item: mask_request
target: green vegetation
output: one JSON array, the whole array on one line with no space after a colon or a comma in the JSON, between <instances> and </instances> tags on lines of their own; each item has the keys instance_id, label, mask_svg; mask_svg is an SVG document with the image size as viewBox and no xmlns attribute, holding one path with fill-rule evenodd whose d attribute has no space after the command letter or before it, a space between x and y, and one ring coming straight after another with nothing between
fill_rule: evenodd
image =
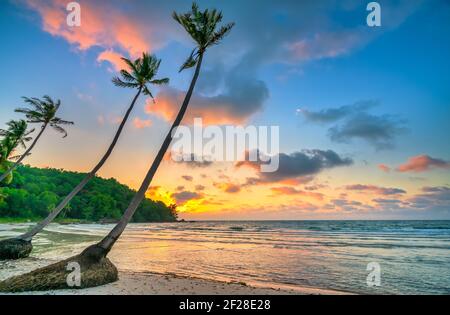
<instances>
[{"instance_id":1,"label":"green vegetation","mask_svg":"<svg viewBox=\"0 0 450 315\"><path fill-rule=\"evenodd\" d=\"M53 169L43 169L26 166L20 166L14 174L14 178L10 185L0 187L0 212L1 222L23 222L29 220L35 221L46 217L53 208L81 181L85 174ZM87 221L104 222L117 220L121 217L122 213L136 192L112 179L103 179L96 176L79 194L75 196L58 218L58 222L83 222ZM161 202L155 202L146 198L134 216L133 222L153 222L176 221L176 213L175 206L168 207Z\"/></svg>"}]
</instances>

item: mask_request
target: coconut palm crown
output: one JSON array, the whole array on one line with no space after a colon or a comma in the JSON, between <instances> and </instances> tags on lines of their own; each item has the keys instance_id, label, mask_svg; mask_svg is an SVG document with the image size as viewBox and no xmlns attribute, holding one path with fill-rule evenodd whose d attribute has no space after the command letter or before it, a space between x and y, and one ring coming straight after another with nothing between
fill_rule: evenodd
<instances>
[{"instance_id":1,"label":"coconut palm crown","mask_svg":"<svg viewBox=\"0 0 450 315\"><path fill-rule=\"evenodd\" d=\"M0 129L0 136L4 137L2 141L1 140L2 146L2 152L3 150L2 156L8 157L19 145L25 149L26 147L26 142L31 141L33 137L29 136L34 132L34 129L27 131L28 125L25 120L12 120L5 124L9 127L6 129ZM5 149L8 154L5 154Z\"/></svg>"},{"instance_id":2,"label":"coconut palm crown","mask_svg":"<svg viewBox=\"0 0 450 315\"><path fill-rule=\"evenodd\" d=\"M192 51L190 55L180 68L180 72L186 69L194 67L198 62L200 55L202 55L208 47L216 45L228 34L235 24L234 22L226 24L217 29L217 25L222 21L223 16L222 12L215 9L200 11L197 4L193 2L191 11L183 14L180 14L173 12L172 16L186 31L198 45Z\"/></svg>"},{"instance_id":3,"label":"coconut palm crown","mask_svg":"<svg viewBox=\"0 0 450 315\"><path fill-rule=\"evenodd\" d=\"M137 59L133 62L126 58L121 58L129 68L130 71L122 69L120 72L120 77L114 77L112 80L115 85L119 87L140 89L146 95L150 96L154 102L154 98L151 92L147 86L147 84L160 85L169 83L169 78L157 79L153 79L157 74L161 61L156 56L143 53L141 58Z\"/></svg>"},{"instance_id":4,"label":"coconut palm crown","mask_svg":"<svg viewBox=\"0 0 450 315\"><path fill-rule=\"evenodd\" d=\"M43 129L48 125L58 132L63 134L63 138L67 137L67 132L61 125L72 125L73 122L64 120L58 117L56 117L56 113L61 105L61 100L54 101L50 96L46 95L43 98L43 99L23 97L25 102L30 105L30 108L19 108L14 111L19 113L23 113L27 119L27 123L41 123Z\"/></svg>"}]
</instances>

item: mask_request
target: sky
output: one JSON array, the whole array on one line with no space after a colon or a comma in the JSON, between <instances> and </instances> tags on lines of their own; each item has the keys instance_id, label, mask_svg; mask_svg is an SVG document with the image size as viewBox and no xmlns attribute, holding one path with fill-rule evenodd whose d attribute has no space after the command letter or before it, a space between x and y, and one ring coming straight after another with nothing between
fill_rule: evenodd
<instances>
[{"instance_id":1,"label":"sky","mask_svg":"<svg viewBox=\"0 0 450 315\"><path fill-rule=\"evenodd\" d=\"M280 167L275 173L262 173L257 162L185 163L165 158L146 196L169 204L177 203L181 218L191 220L388 219L450 219L450 125L448 121L450 114L450 2L443 0L406 0L378 1L381 7L381 27L369 27L366 22L368 1L358 0L326 1L200 0L200 9L215 8L223 10L224 22L236 22L229 35L218 45L207 50L199 80L183 124L190 126L196 117L201 117L206 125L280 126ZM162 59L158 76L170 78L170 84L162 87L151 86L156 102L141 96L112 156L98 174L104 178L113 178L135 189L139 187L181 104L193 74L192 70L178 72L179 68L194 47L193 41L171 17L173 11L181 13L189 11L191 3L186 0L154 1L78 1L81 8L81 27L67 26L66 0L10 0L0 3L0 63L3 73L0 79L0 129L8 120L21 118L13 109L24 105L21 96L36 97L47 95L62 101L59 117L76 122L65 139L49 129L26 162L35 167L50 167L82 172L88 172L105 152L136 91L115 87L111 80L123 66L120 57L135 59L146 51Z\"/></svg>"}]
</instances>

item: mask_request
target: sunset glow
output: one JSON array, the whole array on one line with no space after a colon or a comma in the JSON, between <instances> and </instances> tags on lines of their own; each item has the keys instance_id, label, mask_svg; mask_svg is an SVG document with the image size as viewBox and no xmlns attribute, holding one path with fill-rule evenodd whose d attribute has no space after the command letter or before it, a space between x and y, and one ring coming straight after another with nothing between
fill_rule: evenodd
<instances>
[{"instance_id":1,"label":"sunset glow","mask_svg":"<svg viewBox=\"0 0 450 315\"><path fill-rule=\"evenodd\" d=\"M169 205L177 204L181 219L201 219L446 219L450 219L450 144L448 140L450 109L449 15L448 4L443 2L435 6L419 1L399 1L397 5L385 4L383 26L377 29L365 26L366 5L345 1L324 6L317 1L282 1L275 11L263 2L256 12L253 4L224 1L220 4L228 19L236 22L235 30L220 47L212 47L206 56L199 82L183 122L190 127L194 118L202 118L205 125L280 126L280 170L273 173L262 173L255 162L178 163L167 157L160 167L146 196ZM0 117L2 125L15 116L12 109L21 106L21 96L53 95L62 100L61 113L75 122L65 140L50 131L26 162L33 166L87 172L106 149L132 97L132 92L114 87L110 79L125 67L121 57L136 58L146 51L162 59L158 75L170 78L170 85L154 88L155 103L149 96L139 100L114 153L99 173L101 177L112 178L137 190L182 103L192 75L191 71L177 73L193 45L177 26L167 22L173 9L183 11L191 5L184 0L147 4L142 1L82 1L82 23L80 27L67 27L66 22L65 0L25 0L3 3L0 15L2 42L2 69L9 74L1 79ZM416 33L415 40L405 40L406 34ZM202 6L211 5L212 1L199 1Z\"/></svg>"}]
</instances>

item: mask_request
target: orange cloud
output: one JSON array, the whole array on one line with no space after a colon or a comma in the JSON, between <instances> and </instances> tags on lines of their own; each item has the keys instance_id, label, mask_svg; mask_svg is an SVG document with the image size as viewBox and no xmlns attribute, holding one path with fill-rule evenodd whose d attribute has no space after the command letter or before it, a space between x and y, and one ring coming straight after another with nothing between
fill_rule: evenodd
<instances>
[{"instance_id":1,"label":"orange cloud","mask_svg":"<svg viewBox=\"0 0 450 315\"><path fill-rule=\"evenodd\" d=\"M152 48L147 39L149 35L144 32L145 28L137 22L111 6L106 2L96 3L91 1L83 3L81 7L81 26L77 27L72 27L68 26L66 21L67 15L66 6L69 1L61 0L51 0L46 2L35 0L26 0L29 7L38 12L42 19L42 29L54 36L61 37L80 50L86 50L94 46L100 46L109 49L98 57L101 61L105 60L109 61L117 68L117 61L115 56L108 50L116 47L126 52L133 57L139 56L143 52L148 51Z\"/></svg>"},{"instance_id":2,"label":"orange cloud","mask_svg":"<svg viewBox=\"0 0 450 315\"><path fill-rule=\"evenodd\" d=\"M289 186L284 186L282 187L272 187L271 190L275 195L297 195L306 197L310 197L317 200L323 200L324 195L320 193L311 192L299 190L293 187Z\"/></svg>"},{"instance_id":3,"label":"orange cloud","mask_svg":"<svg viewBox=\"0 0 450 315\"><path fill-rule=\"evenodd\" d=\"M143 120L138 117L136 117L133 121L133 126L137 129L142 129L150 127L152 124L151 120Z\"/></svg>"},{"instance_id":4,"label":"orange cloud","mask_svg":"<svg viewBox=\"0 0 450 315\"><path fill-rule=\"evenodd\" d=\"M402 172L417 172L415 173L424 172L430 170L434 168L449 169L450 167L450 162L439 159L433 158L427 155L421 155L409 158L407 162L401 165L397 169L397 171Z\"/></svg>"},{"instance_id":5,"label":"orange cloud","mask_svg":"<svg viewBox=\"0 0 450 315\"><path fill-rule=\"evenodd\" d=\"M197 107L194 99L191 103L185 115L184 120L188 124L193 122L194 118L202 118L202 122L204 125L223 124L242 124L247 120L243 117L239 117L231 114L226 110L226 105L222 107L211 106L210 108L200 107L202 108ZM146 113L154 115L163 119L166 121L173 121L178 113L180 107L184 99L185 94L181 92L176 95L169 95L161 91L156 98L155 103L147 98L145 109Z\"/></svg>"}]
</instances>

